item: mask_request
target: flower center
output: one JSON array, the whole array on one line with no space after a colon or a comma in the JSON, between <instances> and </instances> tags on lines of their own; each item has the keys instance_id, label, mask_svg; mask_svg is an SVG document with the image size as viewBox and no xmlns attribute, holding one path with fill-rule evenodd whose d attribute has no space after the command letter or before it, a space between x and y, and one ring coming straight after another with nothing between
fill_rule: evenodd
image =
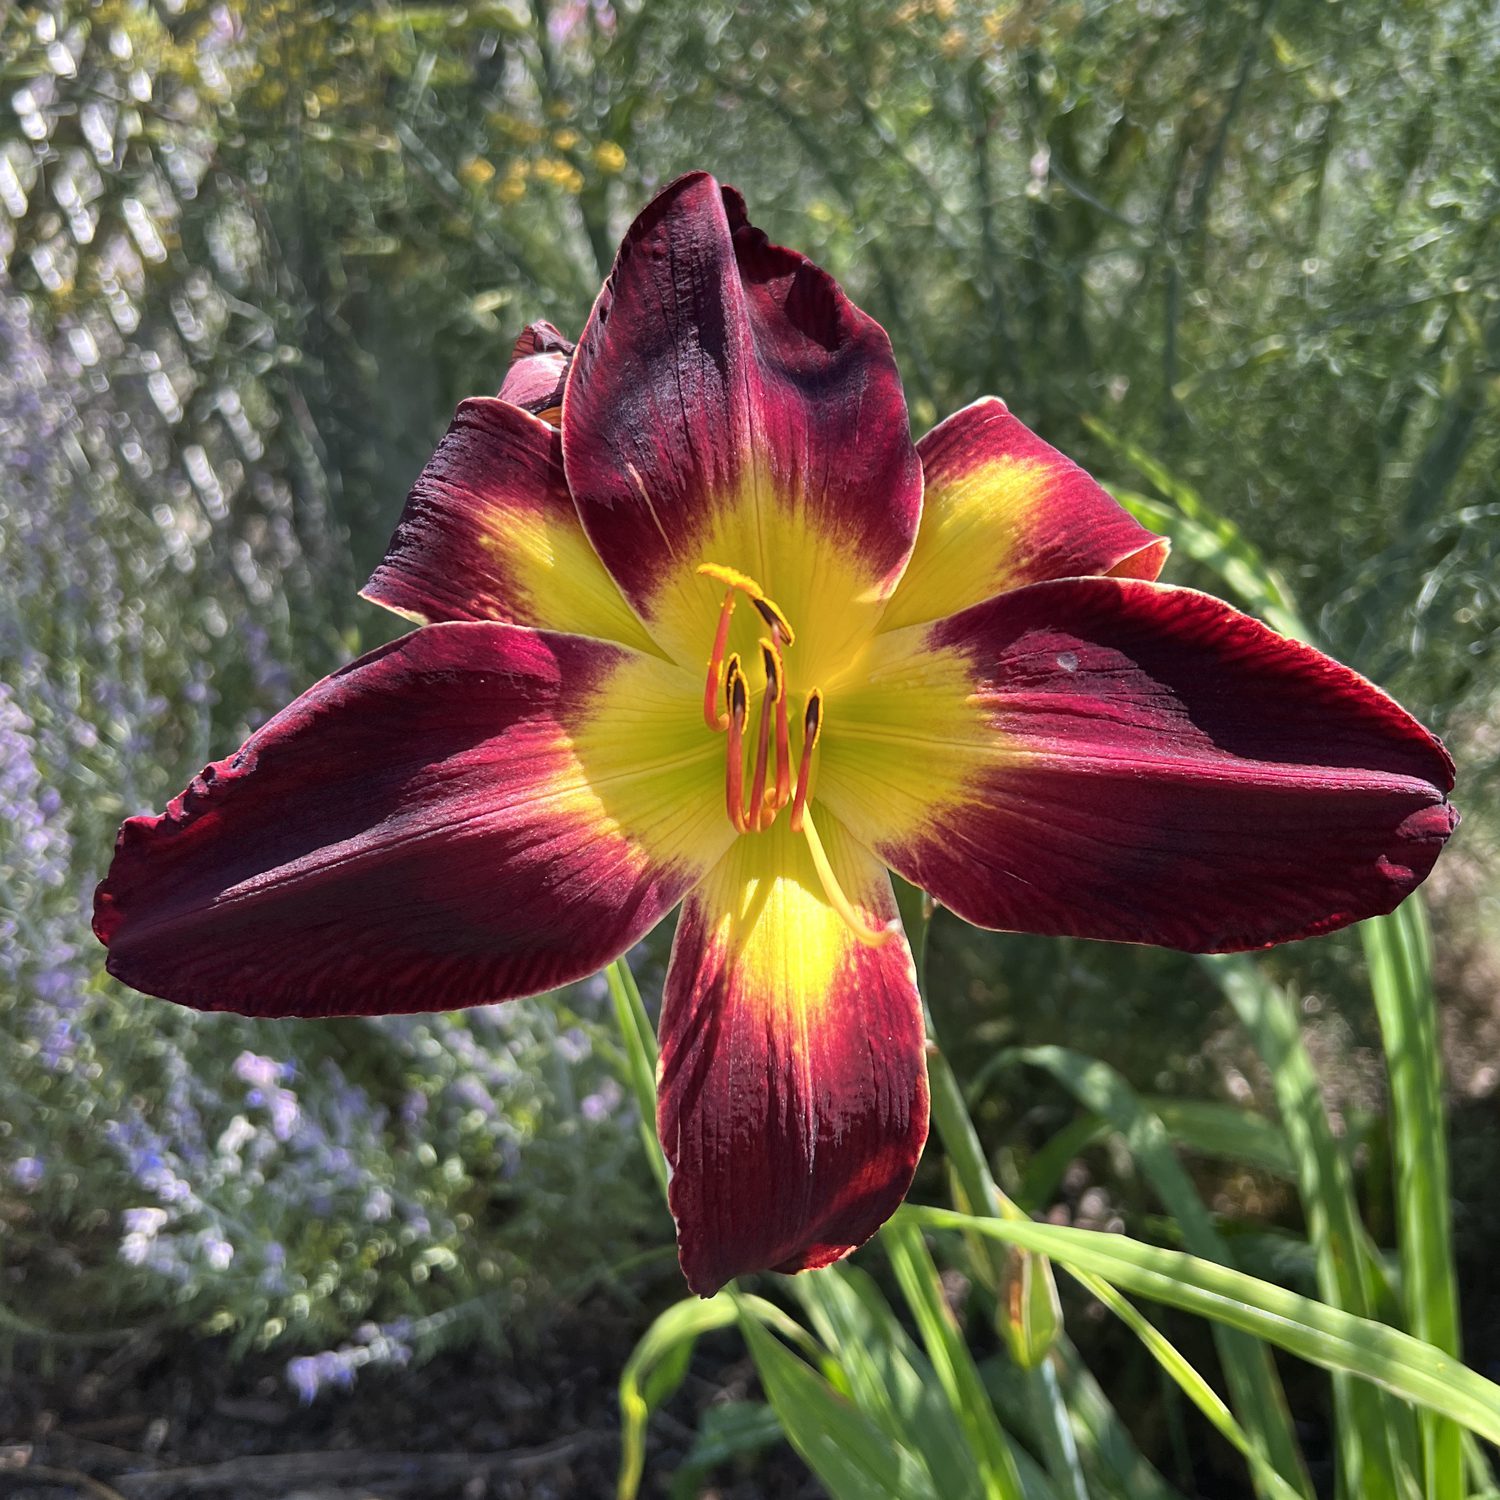
<instances>
[{"instance_id":1,"label":"flower center","mask_svg":"<svg viewBox=\"0 0 1500 1500\"><path fill-rule=\"evenodd\" d=\"M709 660L703 699L703 716L708 729L726 735L726 815L738 834L761 833L773 826L780 811L790 804L790 829L806 837L813 863L830 904L861 941L876 946L888 940L894 929L871 927L842 891L819 837L808 806L814 757L823 722L823 694L816 685L807 692L802 720L802 741L794 786L788 714L788 677L783 649L793 647L796 635L785 613L752 577L720 564L704 562L696 571L726 585ZM751 692L739 653L728 651L732 617L741 594L749 600L769 630L757 640L766 685L759 706L749 798L745 798L746 738ZM774 775L771 760L774 732Z\"/></svg>"}]
</instances>

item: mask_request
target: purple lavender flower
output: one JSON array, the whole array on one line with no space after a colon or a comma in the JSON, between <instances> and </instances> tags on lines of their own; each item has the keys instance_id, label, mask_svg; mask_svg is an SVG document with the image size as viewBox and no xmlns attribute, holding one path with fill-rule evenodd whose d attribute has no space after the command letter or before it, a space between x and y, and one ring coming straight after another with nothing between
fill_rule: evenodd
<instances>
[{"instance_id":1,"label":"purple lavender flower","mask_svg":"<svg viewBox=\"0 0 1500 1500\"><path fill-rule=\"evenodd\" d=\"M263 1091L272 1088L280 1081L282 1065L274 1059L246 1050L240 1053L232 1065L232 1071L237 1078L255 1088Z\"/></svg>"},{"instance_id":2,"label":"purple lavender flower","mask_svg":"<svg viewBox=\"0 0 1500 1500\"><path fill-rule=\"evenodd\" d=\"M590 1055L592 1049L588 1036L581 1028L574 1026L561 1033L556 1040L556 1050L570 1065L580 1063Z\"/></svg>"},{"instance_id":3,"label":"purple lavender flower","mask_svg":"<svg viewBox=\"0 0 1500 1500\"><path fill-rule=\"evenodd\" d=\"M12 1163L10 1170L11 1179L21 1190L29 1192L34 1191L43 1181L46 1171L44 1162L36 1156L24 1156Z\"/></svg>"},{"instance_id":4,"label":"purple lavender flower","mask_svg":"<svg viewBox=\"0 0 1500 1500\"><path fill-rule=\"evenodd\" d=\"M580 1110L584 1117L592 1123L601 1123L615 1113L623 1099L623 1088L612 1076L605 1079L598 1090L584 1097L580 1103Z\"/></svg>"}]
</instances>

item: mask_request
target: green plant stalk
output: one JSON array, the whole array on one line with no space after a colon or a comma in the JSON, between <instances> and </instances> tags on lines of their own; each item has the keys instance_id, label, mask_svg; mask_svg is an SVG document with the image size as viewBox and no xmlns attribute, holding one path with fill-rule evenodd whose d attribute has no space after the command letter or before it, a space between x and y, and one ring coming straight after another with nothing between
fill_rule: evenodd
<instances>
[{"instance_id":1,"label":"green plant stalk","mask_svg":"<svg viewBox=\"0 0 1500 1500\"><path fill-rule=\"evenodd\" d=\"M1460 1351L1456 1278L1451 1239L1451 1213L1441 1054L1431 974L1430 939L1420 895L1415 893L1396 913L1360 925L1389 1073L1403 1307L1408 1332L1456 1357ZM1426 1412L1421 1416L1423 1494L1433 1500L1462 1500L1464 1487L1461 1433L1454 1424Z\"/></svg>"},{"instance_id":2,"label":"green plant stalk","mask_svg":"<svg viewBox=\"0 0 1500 1500\"><path fill-rule=\"evenodd\" d=\"M1061 1340L1057 1348L1058 1360L1044 1359L1037 1365L1032 1382L1034 1387L1038 1428L1061 1448L1057 1455L1049 1455L1048 1468L1064 1481L1071 1481L1072 1500L1089 1500L1083 1480L1082 1457L1058 1371L1064 1346Z\"/></svg>"},{"instance_id":3,"label":"green plant stalk","mask_svg":"<svg viewBox=\"0 0 1500 1500\"><path fill-rule=\"evenodd\" d=\"M628 1081L637 1102L639 1135L665 1203L668 1189L667 1168L655 1127L656 1111L656 1040L637 987L625 958L621 955L604 970L627 1061Z\"/></svg>"}]
</instances>

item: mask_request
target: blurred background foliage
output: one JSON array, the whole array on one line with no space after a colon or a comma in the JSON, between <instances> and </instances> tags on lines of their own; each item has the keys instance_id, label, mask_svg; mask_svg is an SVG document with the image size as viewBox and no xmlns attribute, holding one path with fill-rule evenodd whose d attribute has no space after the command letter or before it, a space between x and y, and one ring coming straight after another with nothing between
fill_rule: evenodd
<instances>
[{"instance_id":1,"label":"blurred background foliage","mask_svg":"<svg viewBox=\"0 0 1500 1500\"><path fill-rule=\"evenodd\" d=\"M457 400L498 386L514 336L538 316L577 334L627 222L661 182L700 166L741 187L759 223L829 266L891 332L918 430L988 391L1106 480L1159 501L1198 495L1280 570L1324 644L1397 694L1454 748L1466 825L1435 882L1438 956L1455 1093L1459 1252L1483 1266L1500 1206L1495 826L1500 622L1500 255L1500 26L1491 0L1082 0L984 5L965 0L540 0L454 5L295 0L57 0L8 6L0 39L0 1088L0 1342L31 1357L139 1321L224 1336L236 1354L273 1349L303 1396L461 1336L525 1337L591 1287L672 1288L673 1270L595 988L463 1017L269 1026L181 1014L105 983L85 918L119 818L158 805L302 686L396 628L355 596ZM937 922L933 1001L962 1077L979 1078L1001 1046L1058 1042L1107 1057L1143 1091L1270 1106L1266 1087L1203 970L1170 954L973 933ZM1011 1189L1045 1183L1054 1217L1140 1228L1152 1204L1119 1156L1096 1144L1050 1176L1037 1149L1076 1116L1069 1094L1013 1067L983 1073L975 1114ZM1383 1090L1356 942L1338 938L1277 953L1271 965L1299 994L1327 1091L1368 1166L1380 1163ZM1198 1164L1216 1210L1249 1232L1296 1215L1268 1177ZM1469 1286L1470 1347L1481 1365L1500 1359L1500 1292ZM1376 1237L1390 1218L1377 1169L1361 1177ZM1179 555L1167 578L1215 587L1212 572ZM649 1001L658 992L660 943L637 956Z\"/></svg>"}]
</instances>

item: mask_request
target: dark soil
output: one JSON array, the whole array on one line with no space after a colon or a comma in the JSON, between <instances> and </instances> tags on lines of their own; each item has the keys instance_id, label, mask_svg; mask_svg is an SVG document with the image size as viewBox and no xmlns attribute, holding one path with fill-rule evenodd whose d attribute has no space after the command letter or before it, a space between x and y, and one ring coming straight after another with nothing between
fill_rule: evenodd
<instances>
[{"instance_id":1,"label":"dark soil","mask_svg":"<svg viewBox=\"0 0 1500 1500\"><path fill-rule=\"evenodd\" d=\"M576 1309L525 1352L507 1356L480 1349L450 1350L413 1369L363 1371L353 1392L332 1392L304 1407L284 1383L284 1360L232 1363L221 1343L147 1336L113 1353L52 1354L50 1374L26 1366L31 1351L19 1344L0 1382L0 1495L17 1500L409 1500L605 1500L614 1495L619 1457L618 1375L644 1323L609 1305ZM691 1445L700 1411L712 1402L755 1394L753 1372L736 1338L704 1339L687 1383L650 1423L643 1497L665 1496ZM823 1493L784 1444L715 1474L693 1489L703 1500L815 1500Z\"/></svg>"}]
</instances>

